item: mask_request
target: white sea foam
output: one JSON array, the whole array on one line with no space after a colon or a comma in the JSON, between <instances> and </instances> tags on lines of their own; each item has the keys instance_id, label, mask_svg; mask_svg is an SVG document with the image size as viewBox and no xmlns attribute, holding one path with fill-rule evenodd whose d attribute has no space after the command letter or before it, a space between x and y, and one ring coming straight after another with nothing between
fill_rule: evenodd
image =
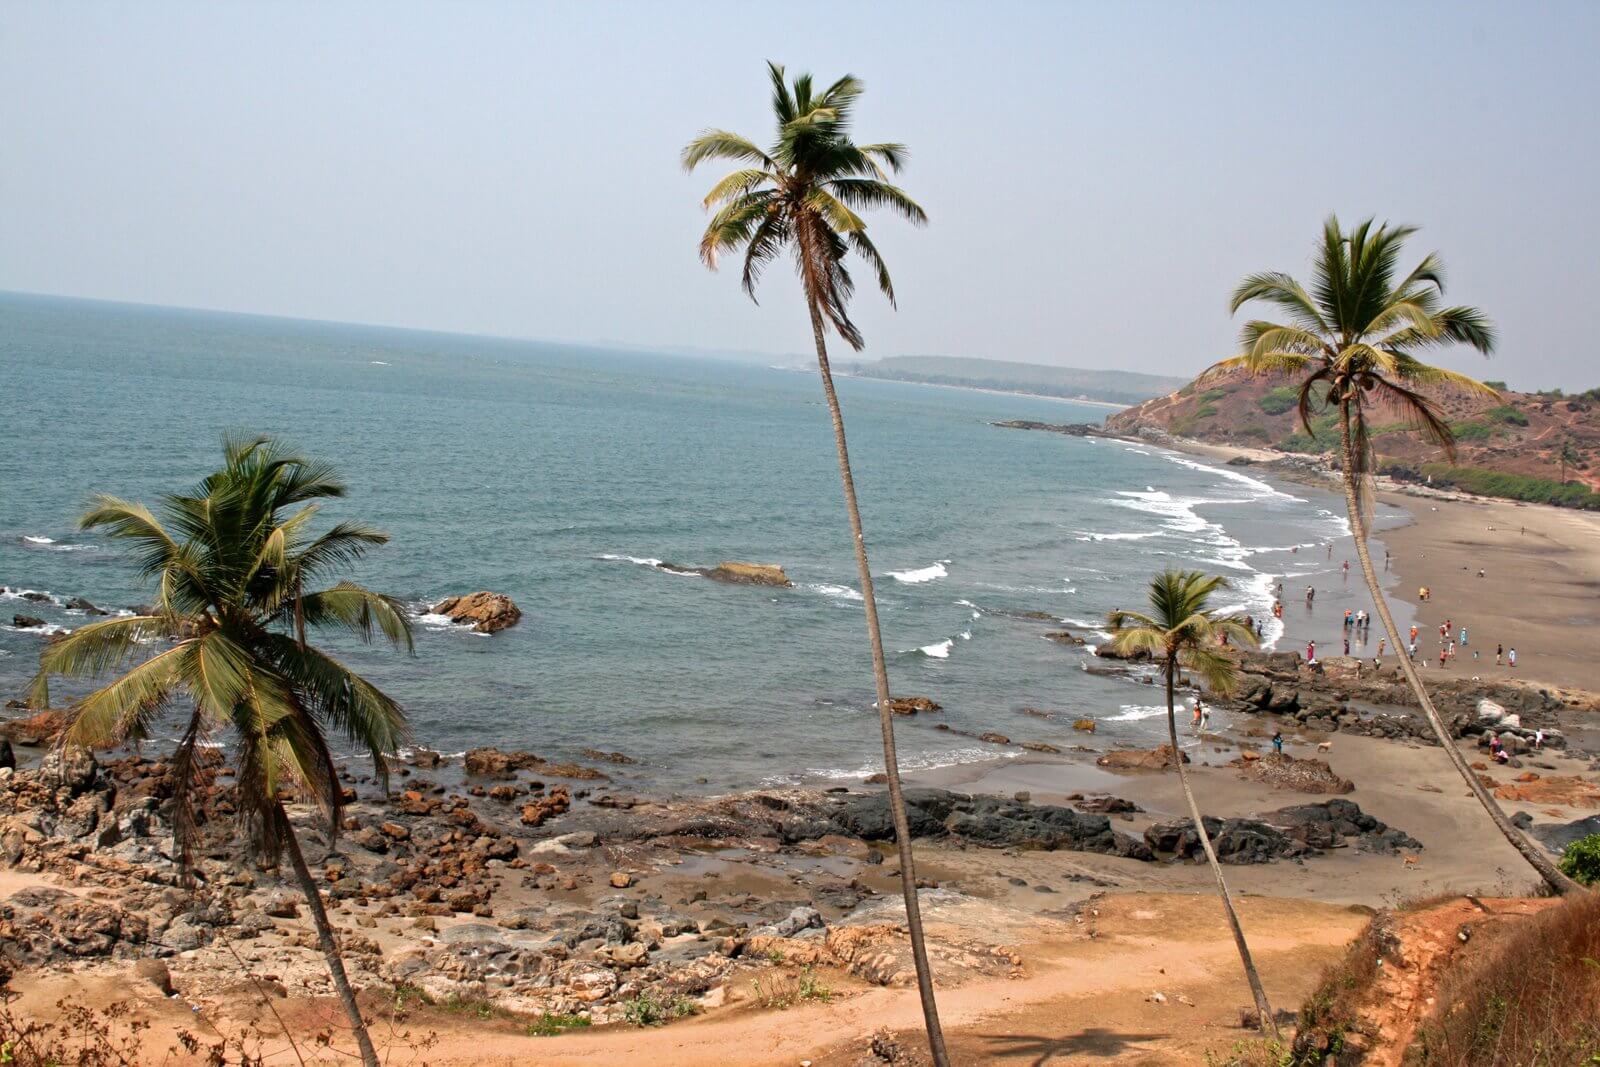
<instances>
[{"instance_id":1,"label":"white sea foam","mask_svg":"<svg viewBox=\"0 0 1600 1067\"><path fill-rule=\"evenodd\" d=\"M940 560L926 567L921 568L887 572L887 576L906 584L920 584L949 576L946 567L951 561L947 560Z\"/></svg>"},{"instance_id":2,"label":"white sea foam","mask_svg":"<svg viewBox=\"0 0 1600 1067\"><path fill-rule=\"evenodd\" d=\"M47 591L6 587L0 587L0 600L25 600L35 603L42 603L36 599L41 595L48 599L45 601L59 607L62 603L59 597Z\"/></svg>"},{"instance_id":3,"label":"white sea foam","mask_svg":"<svg viewBox=\"0 0 1600 1067\"><path fill-rule=\"evenodd\" d=\"M369 363L370 365L381 366L388 366L390 365L387 361L374 360L370 360Z\"/></svg>"},{"instance_id":4,"label":"white sea foam","mask_svg":"<svg viewBox=\"0 0 1600 1067\"><path fill-rule=\"evenodd\" d=\"M862 594L857 590L848 586L828 583L816 583L804 587L833 599L843 601L860 602L864 599Z\"/></svg>"},{"instance_id":5,"label":"white sea foam","mask_svg":"<svg viewBox=\"0 0 1600 1067\"><path fill-rule=\"evenodd\" d=\"M38 545L48 545L56 543L54 538L38 536L24 535L21 539L25 542Z\"/></svg>"},{"instance_id":6,"label":"white sea foam","mask_svg":"<svg viewBox=\"0 0 1600 1067\"><path fill-rule=\"evenodd\" d=\"M599 560L617 562L627 562L646 567L657 568L662 565L663 560L652 558L643 558L626 555L607 553L594 557Z\"/></svg>"},{"instance_id":7,"label":"white sea foam","mask_svg":"<svg viewBox=\"0 0 1600 1067\"><path fill-rule=\"evenodd\" d=\"M922 646L912 651L918 652L930 658L945 659L949 657L954 645L954 639L946 639L942 641Z\"/></svg>"},{"instance_id":8,"label":"white sea foam","mask_svg":"<svg viewBox=\"0 0 1600 1067\"><path fill-rule=\"evenodd\" d=\"M1141 721L1164 715L1166 711L1165 706L1134 705L1122 705L1121 714L1106 716L1106 721Z\"/></svg>"},{"instance_id":9,"label":"white sea foam","mask_svg":"<svg viewBox=\"0 0 1600 1067\"><path fill-rule=\"evenodd\" d=\"M13 632L18 632L47 635L68 634L73 633L70 628L50 623L40 626L20 627L12 625L5 625L0 627Z\"/></svg>"},{"instance_id":10,"label":"white sea foam","mask_svg":"<svg viewBox=\"0 0 1600 1067\"><path fill-rule=\"evenodd\" d=\"M967 764L1016 759L1022 753L997 749L993 746L975 746L940 752L908 753L900 757L899 766L902 771L920 771ZM883 771L881 760L850 768L809 768L797 774L772 776L761 782L764 787L791 785L810 779L847 780L864 778Z\"/></svg>"},{"instance_id":11,"label":"white sea foam","mask_svg":"<svg viewBox=\"0 0 1600 1067\"><path fill-rule=\"evenodd\" d=\"M1162 535L1160 530L1153 531L1102 533L1096 533L1088 531L1080 531L1075 540L1092 542L1109 541L1125 541L1142 540Z\"/></svg>"}]
</instances>

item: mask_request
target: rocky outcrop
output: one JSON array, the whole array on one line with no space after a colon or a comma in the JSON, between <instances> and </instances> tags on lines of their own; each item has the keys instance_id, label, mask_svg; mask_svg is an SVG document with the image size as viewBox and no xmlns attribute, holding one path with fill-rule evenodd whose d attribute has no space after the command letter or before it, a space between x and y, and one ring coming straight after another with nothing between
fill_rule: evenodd
<instances>
[{"instance_id":1,"label":"rocky outcrop","mask_svg":"<svg viewBox=\"0 0 1600 1067\"><path fill-rule=\"evenodd\" d=\"M35 629L44 628L47 624L45 620L41 618L25 615L18 614L13 616L12 625L18 629Z\"/></svg>"},{"instance_id":2,"label":"rocky outcrop","mask_svg":"<svg viewBox=\"0 0 1600 1067\"><path fill-rule=\"evenodd\" d=\"M533 753L521 750L505 751L492 747L482 747L469 750L463 755L463 767L468 775L489 778L513 778L518 770L533 769L543 775L590 780L605 780L608 776L598 770L575 764L553 763Z\"/></svg>"},{"instance_id":3,"label":"rocky outcrop","mask_svg":"<svg viewBox=\"0 0 1600 1067\"><path fill-rule=\"evenodd\" d=\"M52 709L39 712L33 715L0 723L0 737L16 744L38 747L49 745L59 737L66 724L66 712Z\"/></svg>"},{"instance_id":4,"label":"rocky outcrop","mask_svg":"<svg viewBox=\"0 0 1600 1067\"><path fill-rule=\"evenodd\" d=\"M1164 770L1176 766L1172 745L1163 745L1151 750L1117 750L1104 754L1096 760L1098 766L1109 769L1136 770ZM1191 762L1186 754L1179 752L1178 759L1185 763Z\"/></svg>"},{"instance_id":5,"label":"rocky outcrop","mask_svg":"<svg viewBox=\"0 0 1600 1067\"><path fill-rule=\"evenodd\" d=\"M1247 752L1239 759L1234 761L1234 765L1240 768L1241 776L1274 786L1311 794L1345 794L1353 791L1355 787L1351 781L1335 774L1326 761L1308 758L1300 759L1287 755L1273 753L1262 756Z\"/></svg>"},{"instance_id":6,"label":"rocky outcrop","mask_svg":"<svg viewBox=\"0 0 1600 1067\"><path fill-rule=\"evenodd\" d=\"M1082 813L1066 807L1034 804L988 796L976 796L929 788L911 788L904 791L909 826L913 837L955 837L983 847L1017 847L1095 852L1141 859L1151 858L1138 840L1114 831L1106 815ZM847 797L833 818L843 832L870 841L892 841L895 835L887 793Z\"/></svg>"},{"instance_id":7,"label":"rocky outcrop","mask_svg":"<svg viewBox=\"0 0 1600 1067\"><path fill-rule=\"evenodd\" d=\"M699 573L713 580L734 584L746 584L789 588L793 584L780 565L748 562L728 561L711 568L700 569Z\"/></svg>"},{"instance_id":8,"label":"rocky outcrop","mask_svg":"<svg viewBox=\"0 0 1600 1067\"><path fill-rule=\"evenodd\" d=\"M449 617L454 623L472 626L474 630L484 633L494 633L514 625L521 619L522 612L507 595L485 591L480 591L465 595L447 598L430 608L432 613Z\"/></svg>"},{"instance_id":9,"label":"rocky outcrop","mask_svg":"<svg viewBox=\"0 0 1600 1067\"><path fill-rule=\"evenodd\" d=\"M1365 851L1387 853L1423 848L1418 841L1361 811L1358 805L1346 800L1333 800L1317 804L1299 805L1274 811L1258 819L1201 817L1220 863L1239 865L1264 863L1279 859L1295 859L1352 844ZM1174 820L1153 825L1145 830L1144 841L1154 854L1180 859L1203 860L1203 851L1191 820Z\"/></svg>"}]
</instances>

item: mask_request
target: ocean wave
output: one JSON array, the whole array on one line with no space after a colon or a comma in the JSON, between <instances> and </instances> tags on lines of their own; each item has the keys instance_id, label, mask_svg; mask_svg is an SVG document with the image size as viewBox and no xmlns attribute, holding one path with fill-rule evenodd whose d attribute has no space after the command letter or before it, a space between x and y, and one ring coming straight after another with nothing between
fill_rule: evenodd
<instances>
[{"instance_id":1,"label":"ocean wave","mask_svg":"<svg viewBox=\"0 0 1600 1067\"><path fill-rule=\"evenodd\" d=\"M1089 531L1080 531L1075 540L1082 541L1124 541L1141 540L1162 535L1160 530L1148 531L1103 533L1096 533Z\"/></svg>"},{"instance_id":2,"label":"ocean wave","mask_svg":"<svg viewBox=\"0 0 1600 1067\"><path fill-rule=\"evenodd\" d=\"M22 627L11 625L0 625L0 628L14 632L36 634L51 636L59 634L63 635L73 633L71 629L57 624L45 623L39 626Z\"/></svg>"},{"instance_id":3,"label":"ocean wave","mask_svg":"<svg viewBox=\"0 0 1600 1067\"><path fill-rule=\"evenodd\" d=\"M920 654L929 658L940 659L948 659L955 643L953 638L948 638L941 641L928 644L915 649L902 650L904 654Z\"/></svg>"},{"instance_id":4,"label":"ocean wave","mask_svg":"<svg viewBox=\"0 0 1600 1067\"><path fill-rule=\"evenodd\" d=\"M1143 705L1122 705L1120 714L1105 717L1105 721L1141 721L1165 715L1167 710L1165 706Z\"/></svg>"},{"instance_id":5,"label":"ocean wave","mask_svg":"<svg viewBox=\"0 0 1600 1067\"><path fill-rule=\"evenodd\" d=\"M989 746L975 746L941 752L911 753L903 754L898 760L901 771L923 771L968 764L1017 759L1022 753ZM867 762L853 768L809 768L797 774L772 776L762 781L764 787L794 784L810 779L848 780L865 778L882 771L882 764L880 760Z\"/></svg>"},{"instance_id":6,"label":"ocean wave","mask_svg":"<svg viewBox=\"0 0 1600 1067\"><path fill-rule=\"evenodd\" d=\"M491 635L477 631L472 623L457 623L447 615L425 611L412 611L412 620L431 632L457 632L480 637L487 637Z\"/></svg>"},{"instance_id":7,"label":"ocean wave","mask_svg":"<svg viewBox=\"0 0 1600 1067\"><path fill-rule=\"evenodd\" d=\"M23 543L34 548L51 551L66 552L92 550L99 547L93 544L64 544L52 538L43 536L24 535L19 539Z\"/></svg>"},{"instance_id":8,"label":"ocean wave","mask_svg":"<svg viewBox=\"0 0 1600 1067\"><path fill-rule=\"evenodd\" d=\"M620 554L600 554L593 558L598 560L610 562L625 562L655 570L661 573L684 577L705 577L697 571L686 569L669 564L660 559L645 557L636 557Z\"/></svg>"},{"instance_id":9,"label":"ocean wave","mask_svg":"<svg viewBox=\"0 0 1600 1067\"><path fill-rule=\"evenodd\" d=\"M60 608L63 603L59 597L47 591L0 586L0 600L23 600L34 603L49 603ZM41 596L45 600L39 600Z\"/></svg>"},{"instance_id":10,"label":"ocean wave","mask_svg":"<svg viewBox=\"0 0 1600 1067\"><path fill-rule=\"evenodd\" d=\"M941 560L922 568L886 572L887 576L906 584L919 584L924 583L948 576L947 566L951 560Z\"/></svg>"},{"instance_id":11,"label":"ocean wave","mask_svg":"<svg viewBox=\"0 0 1600 1067\"><path fill-rule=\"evenodd\" d=\"M1235 470L1207 465L1176 453L1164 453L1164 457L1175 464L1190 469L1216 475L1235 483L1247 486L1256 491L1259 498L1276 497L1286 500L1304 502L1303 499L1281 491L1265 482Z\"/></svg>"},{"instance_id":12,"label":"ocean wave","mask_svg":"<svg viewBox=\"0 0 1600 1067\"><path fill-rule=\"evenodd\" d=\"M864 599L862 594L857 590L849 586L827 583L807 584L804 588L811 590L831 599L842 601L860 602Z\"/></svg>"}]
</instances>

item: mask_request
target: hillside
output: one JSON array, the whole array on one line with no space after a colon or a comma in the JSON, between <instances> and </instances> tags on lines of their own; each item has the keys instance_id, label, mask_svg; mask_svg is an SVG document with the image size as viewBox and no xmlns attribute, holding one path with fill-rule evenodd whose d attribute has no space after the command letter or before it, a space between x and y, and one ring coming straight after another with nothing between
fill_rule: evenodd
<instances>
[{"instance_id":1,"label":"hillside","mask_svg":"<svg viewBox=\"0 0 1600 1067\"><path fill-rule=\"evenodd\" d=\"M1400 416L1380 407L1374 414L1373 444L1381 471L1402 480L1425 480L1482 494L1600 510L1600 388L1580 394L1503 392L1503 401L1440 397L1441 409L1459 441L1457 460L1452 466L1439 448L1400 424ZM1327 453L1338 444L1333 416L1317 412L1314 437L1307 436L1297 421L1294 386L1239 375L1208 380L1202 388L1193 382L1168 395L1146 401L1109 417L1105 425L1109 432L1132 435L1147 427L1206 442L1314 455Z\"/></svg>"},{"instance_id":2,"label":"hillside","mask_svg":"<svg viewBox=\"0 0 1600 1067\"><path fill-rule=\"evenodd\" d=\"M1042 395L1120 403L1135 403L1171 392L1184 384L1183 378L1123 371L1062 367L1020 362L944 356L897 356L873 362L845 365L846 372L863 377L1031 393Z\"/></svg>"}]
</instances>

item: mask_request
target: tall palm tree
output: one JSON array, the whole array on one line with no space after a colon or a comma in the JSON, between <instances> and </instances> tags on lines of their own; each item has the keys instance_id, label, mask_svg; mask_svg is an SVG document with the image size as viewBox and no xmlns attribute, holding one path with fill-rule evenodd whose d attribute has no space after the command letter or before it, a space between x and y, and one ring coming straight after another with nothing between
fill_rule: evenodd
<instances>
[{"instance_id":1,"label":"tall palm tree","mask_svg":"<svg viewBox=\"0 0 1600 1067\"><path fill-rule=\"evenodd\" d=\"M741 135L718 129L705 130L685 147L680 158L686 171L715 158L744 164L717 182L702 203L714 213L699 243L700 258L714 271L722 254L743 251L742 286L753 301L761 270L784 253L792 256L805 295L822 384L830 415L865 609L892 814L898 842L901 880L921 1000L932 1056L938 1067L948 1062L938 1017L916 890L916 875L895 747L889 688L872 581L840 408L831 373L825 335L828 326L855 351L864 348L864 338L847 313L854 286L844 259L853 251L875 275L876 283L893 306L895 298L890 275L857 210L887 208L916 225L927 222L923 209L889 179L906 159L906 147L894 143L856 144L850 137L851 112L864 87L860 80L847 74L819 93L806 73L787 83L783 66L768 63L777 133L766 149Z\"/></svg>"},{"instance_id":2,"label":"tall palm tree","mask_svg":"<svg viewBox=\"0 0 1600 1067\"><path fill-rule=\"evenodd\" d=\"M1210 692L1224 696L1238 688L1237 662L1221 649L1224 637L1253 646L1257 640L1251 627L1241 618L1219 615L1208 606L1211 594L1227 586L1224 578L1195 571L1167 571L1154 576L1149 585L1150 615L1117 609L1107 616L1112 647L1123 656L1143 652L1159 663L1165 680L1168 732L1173 758L1195 830L1214 877L1253 997L1262 1028L1278 1038L1278 1027L1245 938L1221 868L1190 785L1178 741L1175 713L1175 683L1180 667L1201 680Z\"/></svg>"},{"instance_id":3,"label":"tall palm tree","mask_svg":"<svg viewBox=\"0 0 1600 1067\"><path fill-rule=\"evenodd\" d=\"M319 942L366 1067L378 1064L324 906L283 803L288 792L314 803L331 840L340 827L341 787L324 731L333 730L371 754L380 780L387 781L386 753L394 753L408 734L405 716L395 700L305 640L305 628L342 627L369 641L378 633L395 645L411 649L410 626L399 602L345 580L316 593L303 587L353 562L388 536L358 523L340 522L315 537L307 530L321 500L345 495L333 469L265 439L224 442L224 467L205 478L190 495L167 495L162 502L164 521L145 505L101 495L79 523L134 545L144 576L158 580L153 613L95 622L44 648L30 704L49 706L49 676L87 678L120 671L120 676L75 703L62 744L98 747L146 737L161 714L175 707L187 718L171 762L174 785L173 828L185 879L200 836L195 807L202 785L198 757L205 741L217 734L231 735L237 808L246 839L259 862L270 868L286 853L317 927ZM168 646L146 657L143 646L154 639Z\"/></svg>"},{"instance_id":4,"label":"tall palm tree","mask_svg":"<svg viewBox=\"0 0 1600 1067\"><path fill-rule=\"evenodd\" d=\"M1380 225L1369 219L1348 232L1330 215L1313 258L1310 291L1286 273L1268 272L1246 276L1232 295L1231 311L1258 300L1273 305L1286 316L1283 322L1251 320L1241 329L1241 354L1216 364L1208 373L1242 369L1250 373L1299 379L1298 415L1310 435L1313 408L1333 413L1338 423L1343 487L1357 555L1376 609L1395 650L1405 648L1373 568L1367 544L1372 460L1368 415L1371 405L1385 406L1454 458L1452 430L1436 409L1438 395L1453 393L1500 399L1496 390L1470 377L1420 362L1416 354L1461 343L1488 355L1496 342L1493 327L1484 314L1471 306L1443 306L1443 270L1438 255L1429 253L1409 273L1399 277L1397 267L1403 243L1416 227ZM1398 663L1440 745L1499 830L1554 891L1564 894L1581 888L1558 870L1547 854L1511 824L1467 762L1433 704L1410 658L1399 654Z\"/></svg>"}]
</instances>

